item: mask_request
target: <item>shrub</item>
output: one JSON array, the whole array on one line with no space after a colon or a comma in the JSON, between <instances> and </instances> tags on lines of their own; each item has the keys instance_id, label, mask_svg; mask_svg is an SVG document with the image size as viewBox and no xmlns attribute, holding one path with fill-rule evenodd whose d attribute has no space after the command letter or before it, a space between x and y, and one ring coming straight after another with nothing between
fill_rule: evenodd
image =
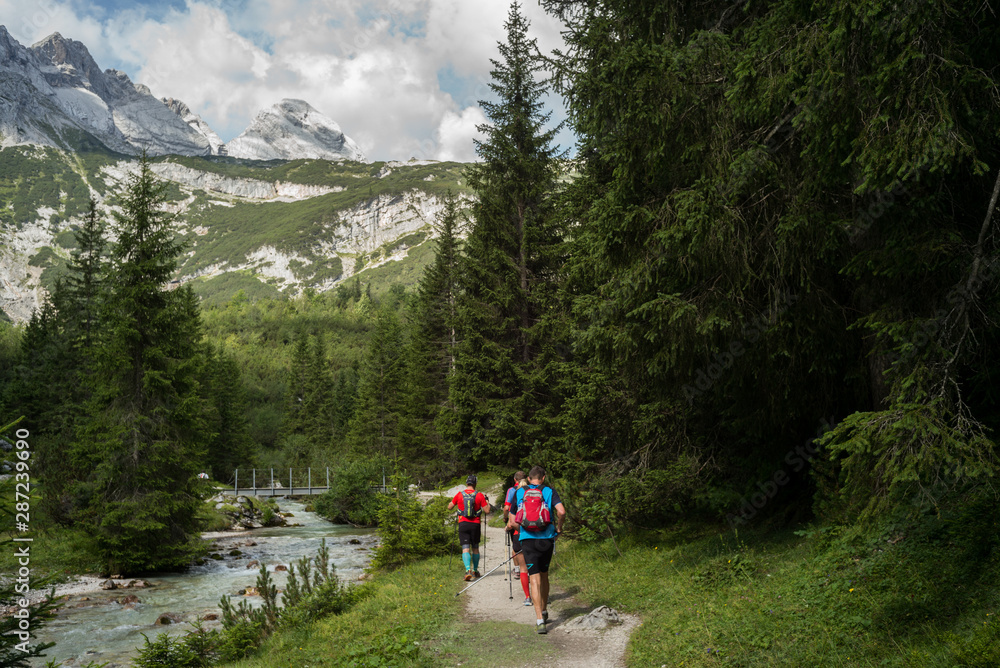
<instances>
[{"instance_id":1,"label":"shrub","mask_svg":"<svg viewBox=\"0 0 1000 668\"><path fill-rule=\"evenodd\" d=\"M180 639L173 639L163 634L151 643L147 637L136 664L137 668L152 668L156 666L183 668L208 666L220 661L236 661L254 654L265 640L279 628L295 628L303 623L345 611L363 596L365 590L344 585L337 577L324 539L316 557L300 559L290 570L282 607L278 606L277 591L265 566L261 566L255 585L262 598L262 605L256 609L245 599L234 607L226 595L221 600L223 631L205 632L198 623L194 630Z\"/></svg>"},{"instance_id":2,"label":"shrub","mask_svg":"<svg viewBox=\"0 0 1000 668\"><path fill-rule=\"evenodd\" d=\"M314 504L316 513L335 523L344 523L356 526L375 526L378 521L379 501L375 487L381 483L383 469L389 462L380 458L374 457L366 460L356 460L348 463L332 472L330 490L316 498Z\"/></svg>"},{"instance_id":3,"label":"shrub","mask_svg":"<svg viewBox=\"0 0 1000 668\"><path fill-rule=\"evenodd\" d=\"M382 497L378 513L378 531L380 543L376 550L372 563L375 568L397 567L421 558L445 554L455 547L453 533L445 524L451 519L446 507L449 500L443 497L435 497L425 507L408 488L409 479L396 473L392 478L393 492Z\"/></svg>"},{"instance_id":4,"label":"shrub","mask_svg":"<svg viewBox=\"0 0 1000 668\"><path fill-rule=\"evenodd\" d=\"M206 632L198 622L194 624L195 630L180 638L173 638L165 633L159 634L153 642L144 634L144 646L140 649L134 664L137 668L203 668L213 665L218 658L217 646L219 635L217 631Z\"/></svg>"}]
</instances>

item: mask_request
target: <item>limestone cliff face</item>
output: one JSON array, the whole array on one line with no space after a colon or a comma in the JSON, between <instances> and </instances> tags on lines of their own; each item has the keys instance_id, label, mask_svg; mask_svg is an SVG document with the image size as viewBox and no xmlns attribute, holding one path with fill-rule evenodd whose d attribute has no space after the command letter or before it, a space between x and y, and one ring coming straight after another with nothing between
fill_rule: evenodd
<instances>
[{"instance_id":1,"label":"limestone cliff face","mask_svg":"<svg viewBox=\"0 0 1000 668\"><path fill-rule=\"evenodd\" d=\"M341 210L303 221L294 234L306 234L314 246L293 252L274 242L248 244L232 256L215 260L209 266L193 263L191 271L179 270L177 277L181 282L221 275L229 272L246 271L293 294L307 287L325 291L352 275L361 263L367 268L405 258L410 248L399 240L418 231L421 240L434 236L433 225L445 207L443 199L416 186L400 193L375 195ZM168 161L154 163L151 167L158 176L180 186L180 196L166 208L177 217L178 232L190 235L190 255L199 252L199 240L227 234L226 228L212 227L211 216L206 221L203 211L249 203L267 207L270 203L305 200L337 192L344 188L229 177ZM56 243L56 237L83 221L58 217L55 210L39 207L37 221L18 225L0 223L0 307L12 320L24 322L47 296L41 285L43 267L32 265L32 258L53 253L67 258L69 251ZM110 220L115 201L109 195L138 168L136 161L122 161L102 167L99 176L105 192L92 191L99 203L102 218ZM338 260L342 271L337 275L316 272L329 264L326 260ZM52 159L53 152L37 148L41 158ZM205 191L209 196L195 197L194 190ZM72 164L72 155L63 153L63 159ZM200 222L189 224L189 215ZM400 163L396 169L408 169Z\"/></svg>"},{"instance_id":2,"label":"limestone cliff face","mask_svg":"<svg viewBox=\"0 0 1000 668\"><path fill-rule=\"evenodd\" d=\"M293 201L314 197L342 190L343 189L281 182L268 182L252 179L234 178L193 169L177 164L166 162L152 165L152 171L162 178L193 188L251 199Z\"/></svg>"},{"instance_id":3,"label":"limestone cliff face","mask_svg":"<svg viewBox=\"0 0 1000 668\"><path fill-rule=\"evenodd\" d=\"M331 243L333 248L341 253L358 254L368 253L397 239L431 225L443 209L443 200L419 191L411 191L398 195L384 195L371 199L340 213L340 222L333 232Z\"/></svg>"},{"instance_id":4,"label":"limestone cliff face","mask_svg":"<svg viewBox=\"0 0 1000 668\"><path fill-rule=\"evenodd\" d=\"M46 221L39 221L19 228L7 227L0 227L0 307L13 321L20 322L27 321L44 298L46 292L40 287L41 268L29 265L30 258L43 248L51 244L53 236Z\"/></svg>"},{"instance_id":5,"label":"limestone cliff face","mask_svg":"<svg viewBox=\"0 0 1000 668\"><path fill-rule=\"evenodd\" d=\"M356 261L360 257L389 245L407 235L421 230L430 237L434 236L433 224L444 207L444 199L419 191L410 191L396 195L383 195L365 201L338 214L339 220L333 225L328 226L314 250L316 255L329 259L340 258L343 270L342 276L310 286L324 290L353 275ZM284 251L266 245L252 251L243 258L235 258L189 274L182 274L181 281L214 276L230 272L249 270L267 279L274 279L282 287L306 287L293 270L293 265L309 264L308 260L297 253ZM408 248L399 248L392 254L366 264L367 268L404 258Z\"/></svg>"}]
</instances>

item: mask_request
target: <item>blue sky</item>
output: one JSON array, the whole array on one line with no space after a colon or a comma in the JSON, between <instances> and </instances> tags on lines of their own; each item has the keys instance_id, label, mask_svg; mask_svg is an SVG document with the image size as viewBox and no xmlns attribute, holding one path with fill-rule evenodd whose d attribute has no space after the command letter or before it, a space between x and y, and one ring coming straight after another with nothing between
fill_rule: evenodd
<instances>
[{"instance_id":1,"label":"blue sky","mask_svg":"<svg viewBox=\"0 0 1000 668\"><path fill-rule=\"evenodd\" d=\"M476 102L488 95L490 57L497 57L496 42L504 38L503 24L510 4L502 0L182 0L163 2L127 2L123 0L0 0L0 20L21 43L31 44L54 32L85 43L100 67L121 69L137 82L147 84L156 96L182 99L227 141L247 127L257 111L287 97L304 99L338 123L373 160L420 158L474 160L475 125L486 121ZM530 0L523 6L542 51L561 47L560 25ZM565 117L559 99L551 98L554 123ZM557 138L563 149L572 147L572 135L566 130Z\"/></svg>"}]
</instances>

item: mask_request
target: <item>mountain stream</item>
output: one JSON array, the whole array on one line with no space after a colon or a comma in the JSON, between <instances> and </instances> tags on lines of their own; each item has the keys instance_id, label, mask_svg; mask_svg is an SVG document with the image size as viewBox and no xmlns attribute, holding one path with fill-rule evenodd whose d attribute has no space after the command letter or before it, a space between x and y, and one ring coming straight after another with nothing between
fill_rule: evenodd
<instances>
[{"instance_id":1,"label":"mountain stream","mask_svg":"<svg viewBox=\"0 0 1000 668\"><path fill-rule=\"evenodd\" d=\"M220 560L209 559L183 573L157 574L139 578L150 583L152 587L102 590L96 577L69 587L60 587L59 593L68 592L69 596L58 616L34 635L31 642L56 642L43 659L34 659L33 666L44 666L47 661L54 660L67 667L108 662L108 668L130 665L130 660L144 643L143 633L152 640L161 632L179 636L192 629L190 622L212 614L220 615L218 604L223 595L231 595L234 606L244 597L237 594L245 587L254 587L259 566L247 567L254 560L266 565L278 589L283 591L288 573L274 569L281 564L289 567L303 556L315 557L324 537L339 577L347 583L356 582L369 562L376 538L374 531L332 524L305 510L301 503L279 499L280 510L294 515L287 522L301 526L273 527L240 532L219 532L205 535L218 548L211 551L224 557ZM165 613L174 617L175 623L160 625L155 622ZM220 628L220 621L203 621L205 629ZM138 603L118 602L129 594L138 597ZM260 596L246 597L254 605L260 605ZM228 555L234 549L242 553L237 556ZM126 583L133 578L125 578L118 583Z\"/></svg>"}]
</instances>

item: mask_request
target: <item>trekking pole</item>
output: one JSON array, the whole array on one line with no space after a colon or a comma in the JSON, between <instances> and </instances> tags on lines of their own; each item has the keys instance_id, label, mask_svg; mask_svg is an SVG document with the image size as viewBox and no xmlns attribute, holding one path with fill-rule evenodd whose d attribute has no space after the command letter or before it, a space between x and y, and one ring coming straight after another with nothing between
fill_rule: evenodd
<instances>
[{"instance_id":1,"label":"trekking pole","mask_svg":"<svg viewBox=\"0 0 1000 668\"><path fill-rule=\"evenodd\" d=\"M449 560L448 569L450 573L450 571L452 562L452 558L454 554L453 546L449 546ZM458 526L456 520L456 540L458 540Z\"/></svg>"},{"instance_id":2,"label":"trekking pole","mask_svg":"<svg viewBox=\"0 0 1000 668\"><path fill-rule=\"evenodd\" d=\"M511 535L510 531L505 531L506 535L507 559L507 578L509 585L509 600L513 601L512 588L512 568L511 561L512 557L511 550Z\"/></svg>"},{"instance_id":3,"label":"trekking pole","mask_svg":"<svg viewBox=\"0 0 1000 668\"><path fill-rule=\"evenodd\" d=\"M474 581L469 585L455 595L457 597L479 582L483 580L487 576L505 565L509 559L503 562L492 569L479 578Z\"/></svg>"}]
</instances>

